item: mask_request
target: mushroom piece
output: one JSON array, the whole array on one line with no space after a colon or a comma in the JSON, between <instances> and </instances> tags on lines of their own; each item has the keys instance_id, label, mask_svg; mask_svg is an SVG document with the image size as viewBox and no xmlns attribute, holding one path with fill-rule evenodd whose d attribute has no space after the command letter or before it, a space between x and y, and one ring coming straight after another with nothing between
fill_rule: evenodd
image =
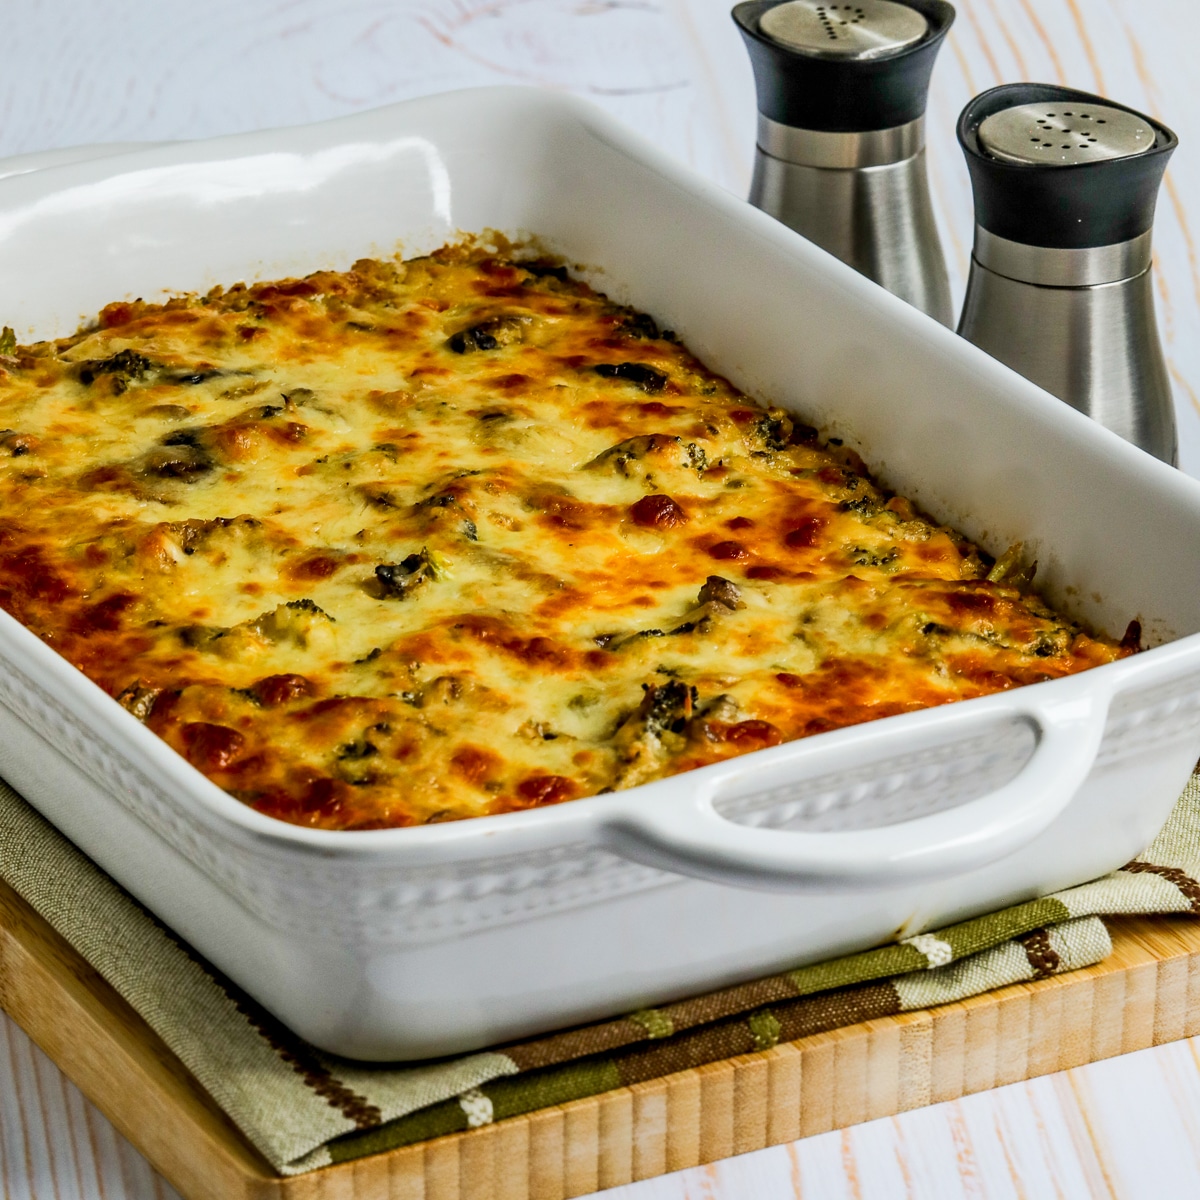
<instances>
[{"instance_id":1,"label":"mushroom piece","mask_svg":"<svg viewBox=\"0 0 1200 1200\"><path fill-rule=\"evenodd\" d=\"M716 604L733 611L746 607L741 597L741 590L731 581L716 575L710 575L700 590L698 596L698 605Z\"/></svg>"},{"instance_id":2,"label":"mushroom piece","mask_svg":"<svg viewBox=\"0 0 1200 1200\"><path fill-rule=\"evenodd\" d=\"M419 553L410 554L398 564L383 564L375 567L375 576L383 596L390 598L405 599L428 580L436 578L437 573L432 557L424 547Z\"/></svg>"},{"instance_id":3,"label":"mushroom piece","mask_svg":"<svg viewBox=\"0 0 1200 1200\"><path fill-rule=\"evenodd\" d=\"M524 315L503 315L484 321L455 333L446 342L447 347L456 354L464 354L479 351L490 351L524 340L525 327L532 322L532 317Z\"/></svg>"}]
</instances>

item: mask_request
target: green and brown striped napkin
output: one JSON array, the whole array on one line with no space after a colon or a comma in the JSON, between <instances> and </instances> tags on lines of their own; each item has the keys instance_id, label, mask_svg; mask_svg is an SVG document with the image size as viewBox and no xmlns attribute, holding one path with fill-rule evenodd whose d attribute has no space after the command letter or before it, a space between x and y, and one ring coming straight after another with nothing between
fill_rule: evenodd
<instances>
[{"instance_id":1,"label":"green and brown striped napkin","mask_svg":"<svg viewBox=\"0 0 1200 1200\"><path fill-rule=\"evenodd\" d=\"M0 781L0 876L27 901L129 1002L279 1172L293 1174L535 1110L880 1016L916 1010L1097 963L1112 949L1100 914L1200 912L1200 779L1194 775L1164 829L1145 853L1126 867L1091 883L894 944L599 1023L449 1060L413 1065L367 1065L334 1058L299 1040L171 934L8 787Z\"/></svg>"}]
</instances>

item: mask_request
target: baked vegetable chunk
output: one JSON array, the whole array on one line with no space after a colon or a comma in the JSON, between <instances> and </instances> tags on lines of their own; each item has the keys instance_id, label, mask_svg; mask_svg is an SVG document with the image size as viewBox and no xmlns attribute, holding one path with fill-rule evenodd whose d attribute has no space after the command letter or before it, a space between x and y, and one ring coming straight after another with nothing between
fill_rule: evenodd
<instances>
[{"instance_id":1,"label":"baked vegetable chunk","mask_svg":"<svg viewBox=\"0 0 1200 1200\"><path fill-rule=\"evenodd\" d=\"M0 345L0 604L217 784L261 812L302 825L344 830L405 826L529 808L634 785L813 733L1074 673L1133 651L1136 631L1122 645L1090 636L1032 594L1016 550L999 561L874 484L855 453L739 393L645 315L616 305L552 263L466 244L406 262L357 261L350 270L104 308L97 323L64 340L17 347L9 330Z\"/></svg>"}]
</instances>

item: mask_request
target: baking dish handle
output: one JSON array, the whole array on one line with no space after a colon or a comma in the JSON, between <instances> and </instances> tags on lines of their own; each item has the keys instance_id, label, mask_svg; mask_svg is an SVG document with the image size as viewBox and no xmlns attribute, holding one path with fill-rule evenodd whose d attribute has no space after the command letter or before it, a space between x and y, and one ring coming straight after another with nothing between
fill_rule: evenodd
<instances>
[{"instance_id":1,"label":"baking dish handle","mask_svg":"<svg viewBox=\"0 0 1200 1200\"><path fill-rule=\"evenodd\" d=\"M1110 693L1093 678L1071 677L980 702L990 707L986 713L957 705L918 715L927 719L916 727L885 722L830 734L823 746L802 740L757 755L755 766L735 760L712 772L701 789L682 787L685 776L664 780L625 805L617 804L605 824L608 843L625 856L673 872L740 886L789 890L875 888L938 879L976 869L1019 850L1048 828L1067 806L1093 767L1104 731ZM806 783L846 787L848 767L933 746L952 753L954 746L1016 721L1027 724L1036 736L1035 748L1014 778L993 791L943 811L892 824L845 832L808 832L755 827L730 820L718 812L714 802L769 792L783 801L802 793ZM842 738L853 732L855 749L849 755Z\"/></svg>"}]
</instances>

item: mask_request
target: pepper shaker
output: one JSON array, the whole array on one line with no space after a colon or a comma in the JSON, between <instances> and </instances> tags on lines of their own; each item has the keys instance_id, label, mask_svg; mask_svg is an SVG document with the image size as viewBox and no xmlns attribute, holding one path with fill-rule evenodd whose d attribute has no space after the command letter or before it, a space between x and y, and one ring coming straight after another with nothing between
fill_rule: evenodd
<instances>
[{"instance_id":1,"label":"pepper shaker","mask_svg":"<svg viewBox=\"0 0 1200 1200\"><path fill-rule=\"evenodd\" d=\"M1169 128L1138 112L1093 95L1057 86L1013 83L992 89L971 100L960 117L958 135L970 171L975 203L975 241L959 334L1034 382L1158 458L1175 463L1176 431L1170 383L1156 324L1152 280L1151 239L1156 200L1166 165L1179 140Z\"/></svg>"},{"instance_id":2,"label":"pepper shaker","mask_svg":"<svg viewBox=\"0 0 1200 1200\"><path fill-rule=\"evenodd\" d=\"M854 3L819 3L815 0L750 0L735 7L732 14L748 48L755 75L759 115L756 160L749 201L897 295L947 325L953 324L948 275L932 209L925 160L924 118L929 82L936 56L956 13L944 0L858 0Z\"/></svg>"}]
</instances>

